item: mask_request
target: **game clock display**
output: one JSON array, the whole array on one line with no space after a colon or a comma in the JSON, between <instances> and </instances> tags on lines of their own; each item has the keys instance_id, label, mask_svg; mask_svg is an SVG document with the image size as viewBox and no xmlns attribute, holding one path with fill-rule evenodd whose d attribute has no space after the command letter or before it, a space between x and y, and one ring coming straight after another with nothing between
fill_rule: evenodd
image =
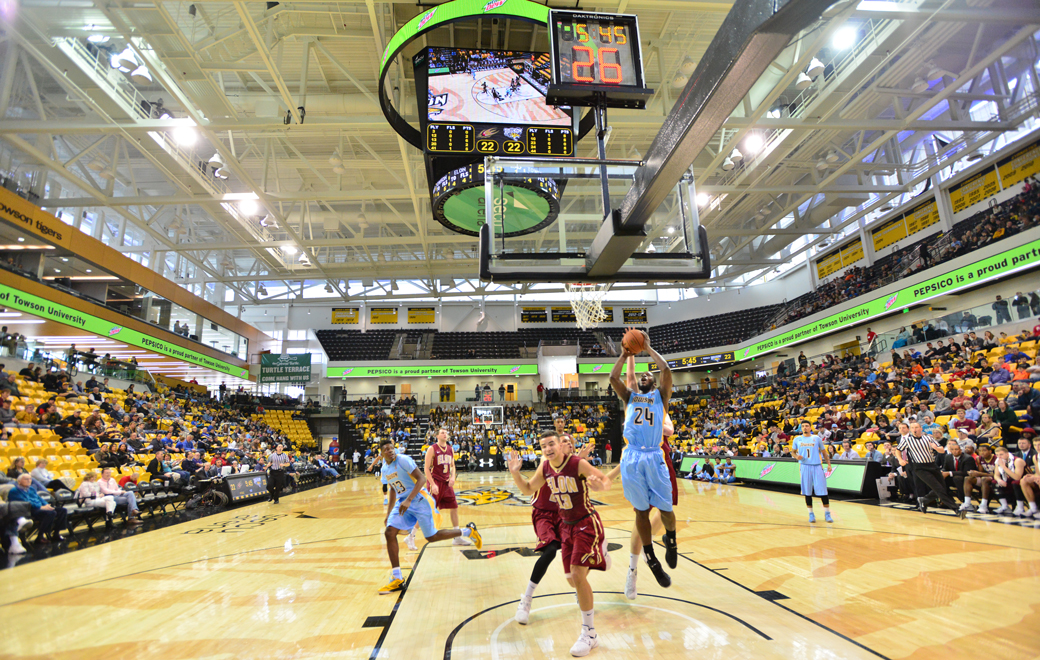
<instances>
[{"instance_id":1,"label":"game clock display","mask_svg":"<svg viewBox=\"0 0 1040 660\"><path fill-rule=\"evenodd\" d=\"M549 16L549 25L552 62L552 78L547 95L549 105L568 103L575 105L602 105L606 107L645 107L645 101L653 92L645 88L637 20L636 16L552 10Z\"/></svg>"}]
</instances>

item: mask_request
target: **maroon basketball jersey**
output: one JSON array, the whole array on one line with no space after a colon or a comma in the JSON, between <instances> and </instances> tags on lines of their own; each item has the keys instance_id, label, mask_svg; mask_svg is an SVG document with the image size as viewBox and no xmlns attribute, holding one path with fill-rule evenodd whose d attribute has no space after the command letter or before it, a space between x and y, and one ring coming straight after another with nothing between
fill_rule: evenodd
<instances>
[{"instance_id":1,"label":"maroon basketball jersey","mask_svg":"<svg viewBox=\"0 0 1040 660\"><path fill-rule=\"evenodd\" d=\"M547 460L543 467L546 483L552 493L552 499L557 503L561 519L565 521L577 521L593 513L594 509L590 500L588 488L585 477L579 474L578 466L582 459L575 455L571 455L559 470L555 470Z\"/></svg>"},{"instance_id":2,"label":"maroon basketball jersey","mask_svg":"<svg viewBox=\"0 0 1040 660\"><path fill-rule=\"evenodd\" d=\"M442 482L446 482L450 479L451 467L454 463L454 455L451 445L446 445L445 449L441 449L438 442L432 445L434 456L434 465L431 471L432 477L437 481Z\"/></svg>"},{"instance_id":3,"label":"maroon basketball jersey","mask_svg":"<svg viewBox=\"0 0 1040 660\"><path fill-rule=\"evenodd\" d=\"M532 506L537 509L548 511L558 511L559 508L547 483L540 488L532 502ZM549 461L542 461L547 466ZM548 476L548 472L543 472L543 475Z\"/></svg>"}]
</instances>

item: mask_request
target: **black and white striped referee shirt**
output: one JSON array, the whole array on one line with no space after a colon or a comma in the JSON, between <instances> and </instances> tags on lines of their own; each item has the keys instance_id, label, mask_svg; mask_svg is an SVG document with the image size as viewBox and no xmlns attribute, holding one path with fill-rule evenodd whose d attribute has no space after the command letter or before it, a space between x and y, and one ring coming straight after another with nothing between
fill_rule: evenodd
<instances>
[{"instance_id":1,"label":"black and white striped referee shirt","mask_svg":"<svg viewBox=\"0 0 1040 660\"><path fill-rule=\"evenodd\" d=\"M921 463L934 464L934 452L931 446L933 440L926 436L922 436L918 437L908 433L907 435L901 436L898 445L898 449L907 451L909 463Z\"/></svg>"}]
</instances>

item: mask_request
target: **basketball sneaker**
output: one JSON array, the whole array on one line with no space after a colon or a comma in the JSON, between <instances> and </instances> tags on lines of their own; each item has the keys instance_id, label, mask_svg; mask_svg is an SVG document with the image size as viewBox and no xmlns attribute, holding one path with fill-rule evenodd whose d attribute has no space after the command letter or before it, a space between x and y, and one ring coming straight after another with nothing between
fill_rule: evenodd
<instances>
[{"instance_id":1,"label":"basketball sneaker","mask_svg":"<svg viewBox=\"0 0 1040 660\"><path fill-rule=\"evenodd\" d=\"M677 550L677 541L670 543L667 533L662 538L662 543L665 547L666 551L666 562L669 567L673 569L677 568L677 559L678 555Z\"/></svg>"},{"instance_id":2,"label":"basketball sneaker","mask_svg":"<svg viewBox=\"0 0 1040 660\"><path fill-rule=\"evenodd\" d=\"M582 632L578 639L570 650L572 656L577 657L583 657L588 655L592 649L598 647L598 635L589 633L583 626Z\"/></svg>"},{"instance_id":3,"label":"basketball sneaker","mask_svg":"<svg viewBox=\"0 0 1040 660\"><path fill-rule=\"evenodd\" d=\"M815 513L810 511L809 514L809 521L810 523L814 523L816 522Z\"/></svg>"},{"instance_id":4,"label":"basketball sneaker","mask_svg":"<svg viewBox=\"0 0 1040 660\"><path fill-rule=\"evenodd\" d=\"M393 579L390 583L383 587L378 591L379 595L386 595L402 590L405 583L403 579Z\"/></svg>"},{"instance_id":5,"label":"basketball sneaker","mask_svg":"<svg viewBox=\"0 0 1040 660\"><path fill-rule=\"evenodd\" d=\"M460 536L453 539L452 544L460 546L468 546L472 544L469 538L462 536Z\"/></svg>"},{"instance_id":6,"label":"basketball sneaker","mask_svg":"<svg viewBox=\"0 0 1040 660\"><path fill-rule=\"evenodd\" d=\"M833 523L833 519L831 515L830 511L825 511L825 521L829 523Z\"/></svg>"},{"instance_id":7,"label":"basketball sneaker","mask_svg":"<svg viewBox=\"0 0 1040 660\"><path fill-rule=\"evenodd\" d=\"M410 532L406 538L406 545L410 551L417 551L417 548L415 540L415 532L413 528Z\"/></svg>"},{"instance_id":8,"label":"basketball sneaker","mask_svg":"<svg viewBox=\"0 0 1040 660\"><path fill-rule=\"evenodd\" d=\"M630 568L626 579L625 590L625 596L630 600L634 600L637 596L637 569Z\"/></svg>"},{"instance_id":9,"label":"basketball sneaker","mask_svg":"<svg viewBox=\"0 0 1040 660\"><path fill-rule=\"evenodd\" d=\"M996 509L996 510L992 512L996 515L1003 515L1011 513L1011 508L1005 505L1002 505Z\"/></svg>"},{"instance_id":10,"label":"basketball sneaker","mask_svg":"<svg viewBox=\"0 0 1040 660\"><path fill-rule=\"evenodd\" d=\"M477 529L475 523L471 522L465 526L471 530L470 539L477 550L482 549L482 538Z\"/></svg>"},{"instance_id":11,"label":"basketball sneaker","mask_svg":"<svg viewBox=\"0 0 1040 660\"><path fill-rule=\"evenodd\" d=\"M655 557L653 558L647 558L647 564L654 576L660 586L667 588L671 586L671 581L670 577L663 569L658 559Z\"/></svg>"},{"instance_id":12,"label":"basketball sneaker","mask_svg":"<svg viewBox=\"0 0 1040 660\"><path fill-rule=\"evenodd\" d=\"M528 624L531 607L533 599L523 594L520 599L515 617L517 622L524 625Z\"/></svg>"}]
</instances>

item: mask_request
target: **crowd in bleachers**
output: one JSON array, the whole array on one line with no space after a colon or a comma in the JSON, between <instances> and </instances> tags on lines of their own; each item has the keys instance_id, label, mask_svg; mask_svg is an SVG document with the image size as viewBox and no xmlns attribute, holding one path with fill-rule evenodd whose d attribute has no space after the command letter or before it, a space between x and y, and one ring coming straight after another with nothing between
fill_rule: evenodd
<instances>
[{"instance_id":1,"label":"crowd in bleachers","mask_svg":"<svg viewBox=\"0 0 1040 660\"><path fill-rule=\"evenodd\" d=\"M233 404L229 397L223 402L190 390L185 394L163 389L157 392L136 392L133 384L124 390L111 385L108 378L89 375L86 381L74 379L64 370L53 368L44 372L32 362L15 374L4 372L0 392L0 498L15 508L28 504L28 516L36 523L38 544L61 539L61 533L84 521L91 525L102 517L110 527L114 511L121 511L129 525L140 521L142 507L149 513L165 512L165 505L194 490L200 481L215 479L229 472L265 471L270 453L280 444L291 452L296 472L317 472L331 478L335 472L324 456L302 453L313 441L304 421L292 419L292 411L270 410L258 415ZM17 552L23 549L17 534L17 516L11 518L6 506L4 543ZM99 517L85 515L95 511Z\"/></svg>"},{"instance_id":2,"label":"crowd in bleachers","mask_svg":"<svg viewBox=\"0 0 1040 660\"><path fill-rule=\"evenodd\" d=\"M982 499L999 490L1004 494L998 513L1036 514L1031 484L1023 492L1019 480L1034 469L1034 425L1040 426L1040 360L1037 355L1040 323L1032 331L1000 338L990 344L971 333L881 356L864 355L826 356L819 364L802 356L794 374L780 372L769 386L751 385L735 392L676 394L669 407L676 433L672 443L679 451L709 456L725 464L725 457L739 455L790 457L790 438L799 432L801 421L809 421L835 460L876 461L890 469L897 499L916 503L913 485L896 457L898 440L909 432L915 423L939 445L970 458L980 474L969 475L967 469L957 469L948 475L948 484L966 508L971 506L971 489L980 487ZM1023 458L1023 473L1012 480L1014 487L995 488L993 472L1001 447ZM693 477L715 480L733 480L714 463ZM937 454L937 461L945 465L945 455Z\"/></svg>"},{"instance_id":3,"label":"crowd in bleachers","mask_svg":"<svg viewBox=\"0 0 1040 660\"><path fill-rule=\"evenodd\" d=\"M903 277L966 254L997 241L1003 240L1040 225L1040 187L1034 179L1027 179L1020 194L1000 204L993 205L956 224L950 233L952 240L943 233L932 235L899 249L880 259L867 268L857 267L850 268L841 275L821 285L814 291L787 303L780 313L784 324L806 317L891 283L894 278Z\"/></svg>"}]
</instances>

